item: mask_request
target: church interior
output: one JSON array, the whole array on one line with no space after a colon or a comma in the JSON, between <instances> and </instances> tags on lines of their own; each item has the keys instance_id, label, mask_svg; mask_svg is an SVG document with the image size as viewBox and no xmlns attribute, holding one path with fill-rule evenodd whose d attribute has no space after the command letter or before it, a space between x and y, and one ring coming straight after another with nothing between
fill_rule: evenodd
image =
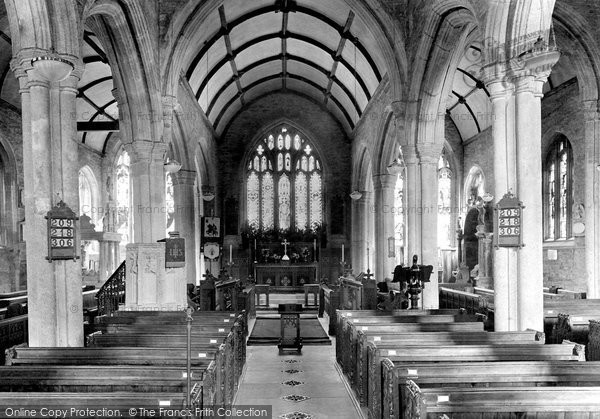
<instances>
[{"instance_id":1,"label":"church interior","mask_svg":"<svg viewBox=\"0 0 600 419\"><path fill-rule=\"evenodd\" d=\"M600 418L600 2L567 0L3 0L0 9L0 417L34 417L42 412L77 409L65 417L106 417L108 408L135 417L403 418Z\"/></svg>"}]
</instances>

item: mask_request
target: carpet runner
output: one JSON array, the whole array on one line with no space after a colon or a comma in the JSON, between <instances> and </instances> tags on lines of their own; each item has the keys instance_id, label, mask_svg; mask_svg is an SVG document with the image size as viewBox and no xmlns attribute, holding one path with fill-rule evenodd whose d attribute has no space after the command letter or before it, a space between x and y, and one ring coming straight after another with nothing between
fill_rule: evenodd
<instances>
[{"instance_id":1,"label":"carpet runner","mask_svg":"<svg viewBox=\"0 0 600 419\"><path fill-rule=\"evenodd\" d=\"M279 343L281 328L280 317L262 317L258 316L251 334L246 345L276 345ZM300 333L303 345L331 345L331 341L316 317L301 317L300 322Z\"/></svg>"}]
</instances>

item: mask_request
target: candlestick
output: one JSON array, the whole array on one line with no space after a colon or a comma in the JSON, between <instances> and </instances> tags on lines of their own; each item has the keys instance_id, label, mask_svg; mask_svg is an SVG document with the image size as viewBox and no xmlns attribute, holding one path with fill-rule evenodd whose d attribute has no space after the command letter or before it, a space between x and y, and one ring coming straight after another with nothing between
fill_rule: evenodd
<instances>
[{"instance_id":1,"label":"candlestick","mask_svg":"<svg viewBox=\"0 0 600 419\"><path fill-rule=\"evenodd\" d=\"M229 256L229 262L232 262L232 246L230 243Z\"/></svg>"},{"instance_id":2,"label":"candlestick","mask_svg":"<svg viewBox=\"0 0 600 419\"><path fill-rule=\"evenodd\" d=\"M345 248L344 244L342 244L341 251L341 258L343 263L345 260L345 256L344 252Z\"/></svg>"}]
</instances>

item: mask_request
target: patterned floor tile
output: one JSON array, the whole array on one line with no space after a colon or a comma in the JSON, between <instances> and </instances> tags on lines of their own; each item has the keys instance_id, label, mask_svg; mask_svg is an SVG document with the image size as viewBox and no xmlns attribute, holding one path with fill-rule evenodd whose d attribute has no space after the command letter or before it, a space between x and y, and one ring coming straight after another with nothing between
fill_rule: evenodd
<instances>
[{"instance_id":1,"label":"patterned floor tile","mask_svg":"<svg viewBox=\"0 0 600 419\"><path fill-rule=\"evenodd\" d=\"M281 371L289 374L295 374L303 372L301 371L303 370L293 369L288 369L283 371Z\"/></svg>"},{"instance_id":2,"label":"patterned floor tile","mask_svg":"<svg viewBox=\"0 0 600 419\"><path fill-rule=\"evenodd\" d=\"M279 416L279 418L284 419L313 419L313 415L304 412L296 411L294 412L286 413L282 415Z\"/></svg>"},{"instance_id":3,"label":"patterned floor tile","mask_svg":"<svg viewBox=\"0 0 600 419\"><path fill-rule=\"evenodd\" d=\"M289 395L282 397L283 400L295 402L301 402L310 399L310 397L304 395L300 395L292 394L293 395Z\"/></svg>"},{"instance_id":4,"label":"patterned floor tile","mask_svg":"<svg viewBox=\"0 0 600 419\"><path fill-rule=\"evenodd\" d=\"M296 386L302 385L305 383L295 380L286 380L288 381L284 381L282 384L289 386L295 387Z\"/></svg>"}]
</instances>

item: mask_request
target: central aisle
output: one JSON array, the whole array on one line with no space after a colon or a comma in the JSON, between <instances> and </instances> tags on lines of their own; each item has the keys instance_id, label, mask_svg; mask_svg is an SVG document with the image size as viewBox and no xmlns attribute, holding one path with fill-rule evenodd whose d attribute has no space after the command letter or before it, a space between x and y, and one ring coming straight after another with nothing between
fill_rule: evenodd
<instances>
[{"instance_id":1,"label":"central aisle","mask_svg":"<svg viewBox=\"0 0 600 419\"><path fill-rule=\"evenodd\" d=\"M271 405L273 410L273 418L310 419L342 418L347 419L362 418L357 401L350 396L350 392L336 367L335 354L335 346L303 346L301 355L293 354L279 355L277 346L248 346L246 369L235 400L234 405Z\"/></svg>"}]
</instances>

